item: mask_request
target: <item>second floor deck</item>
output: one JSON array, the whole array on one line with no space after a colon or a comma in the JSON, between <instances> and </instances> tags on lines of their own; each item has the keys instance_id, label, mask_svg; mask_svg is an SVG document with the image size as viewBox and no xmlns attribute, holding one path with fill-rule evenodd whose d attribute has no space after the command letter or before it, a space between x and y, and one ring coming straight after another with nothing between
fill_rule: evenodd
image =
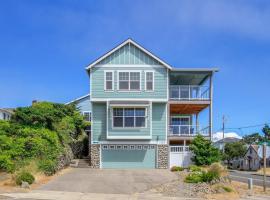
<instances>
[{"instance_id":1,"label":"second floor deck","mask_svg":"<svg viewBox=\"0 0 270 200\"><path fill-rule=\"evenodd\" d=\"M170 100L210 100L210 90L209 86L190 85L170 85L170 97L169 95Z\"/></svg>"}]
</instances>

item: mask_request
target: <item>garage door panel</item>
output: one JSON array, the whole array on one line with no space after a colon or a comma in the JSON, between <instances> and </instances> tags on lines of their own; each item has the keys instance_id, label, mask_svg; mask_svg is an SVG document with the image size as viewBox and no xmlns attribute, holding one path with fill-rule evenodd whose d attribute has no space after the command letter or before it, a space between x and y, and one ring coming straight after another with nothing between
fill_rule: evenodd
<instances>
[{"instance_id":1,"label":"garage door panel","mask_svg":"<svg viewBox=\"0 0 270 200\"><path fill-rule=\"evenodd\" d=\"M155 168L155 149L139 150L104 150L103 148L102 153L102 168L118 168L122 169L129 168L135 168L133 169L140 168Z\"/></svg>"}]
</instances>

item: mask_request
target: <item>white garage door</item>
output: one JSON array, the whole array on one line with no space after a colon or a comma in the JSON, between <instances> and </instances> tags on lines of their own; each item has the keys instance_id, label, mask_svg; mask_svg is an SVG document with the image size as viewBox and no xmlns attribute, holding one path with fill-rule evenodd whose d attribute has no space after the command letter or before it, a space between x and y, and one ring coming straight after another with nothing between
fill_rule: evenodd
<instances>
[{"instance_id":1,"label":"white garage door","mask_svg":"<svg viewBox=\"0 0 270 200\"><path fill-rule=\"evenodd\" d=\"M188 146L170 146L170 168L174 166L188 167L191 163L191 156L192 156Z\"/></svg>"}]
</instances>

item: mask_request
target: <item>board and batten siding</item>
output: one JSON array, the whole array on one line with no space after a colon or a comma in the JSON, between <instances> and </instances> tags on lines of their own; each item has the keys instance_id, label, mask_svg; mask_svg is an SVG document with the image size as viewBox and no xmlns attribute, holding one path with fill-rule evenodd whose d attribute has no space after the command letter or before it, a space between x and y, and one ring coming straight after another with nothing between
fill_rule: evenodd
<instances>
[{"instance_id":1,"label":"board and batten siding","mask_svg":"<svg viewBox=\"0 0 270 200\"><path fill-rule=\"evenodd\" d=\"M167 108L166 110L167 104L165 103L153 103L152 106L152 140L157 142L166 141L166 120L167 114L166 116Z\"/></svg>"},{"instance_id":2,"label":"board and batten siding","mask_svg":"<svg viewBox=\"0 0 270 200\"><path fill-rule=\"evenodd\" d=\"M94 143L99 141L103 141L106 140L106 103L92 103L92 135L93 139L92 140Z\"/></svg>"},{"instance_id":3,"label":"board and batten siding","mask_svg":"<svg viewBox=\"0 0 270 200\"><path fill-rule=\"evenodd\" d=\"M114 52L110 55L108 56L98 63L97 62L98 65L111 64L117 64L121 65L126 64L136 64L143 65L141 64L151 65L160 65L162 64L148 55L140 49L134 46L133 44L129 43Z\"/></svg>"},{"instance_id":4,"label":"board and batten siding","mask_svg":"<svg viewBox=\"0 0 270 200\"><path fill-rule=\"evenodd\" d=\"M91 89L93 99L100 98L150 98L154 99L156 98L163 99L167 98L167 70L165 67L161 66L157 67L147 66L143 67L129 66L125 68L117 67L96 67L91 70L92 76L91 74L92 82L92 91ZM135 71L141 71L141 91L119 91L117 87L118 71L122 70ZM104 74L106 70L110 70L114 72L114 91L104 91ZM145 91L145 71L154 71L154 91Z\"/></svg>"}]
</instances>

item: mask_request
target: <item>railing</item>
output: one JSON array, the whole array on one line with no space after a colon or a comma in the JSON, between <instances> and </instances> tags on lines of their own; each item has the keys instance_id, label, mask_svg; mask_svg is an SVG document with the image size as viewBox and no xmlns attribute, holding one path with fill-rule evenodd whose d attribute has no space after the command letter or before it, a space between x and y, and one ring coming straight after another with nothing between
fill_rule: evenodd
<instances>
[{"instance_id":1,"label":"railing","mask_svg":"<svg viewBox=\"0 0 270 200\"><path fill-rule=\"evenodd\" d=\"M209 127L201 128L199 126L193 125L170 125L169 128L169 135L172 136L197 136L195 135L200 134L204 136L209 136Z\"/></svg>"},{"instance_id":2,"label":"railing","mask_svg":"<svg viewBox=\"0 0 270 200\"><path fill-rule=\"evenodd\" d=\"M170 99L175 100L209 100L210 98L210 91L208 86L189 85L171 85L170 88Z\"/></svg>"},{"instance_id":3,"label":"railing","mask_svg":"<svg viewBox=\"0 0 270 200\"><path fill-rule=\"evenodd\" d=\"M170 146L170 152L189 152L190 151L189 146Z\"/></svg>"}]
</instances>

